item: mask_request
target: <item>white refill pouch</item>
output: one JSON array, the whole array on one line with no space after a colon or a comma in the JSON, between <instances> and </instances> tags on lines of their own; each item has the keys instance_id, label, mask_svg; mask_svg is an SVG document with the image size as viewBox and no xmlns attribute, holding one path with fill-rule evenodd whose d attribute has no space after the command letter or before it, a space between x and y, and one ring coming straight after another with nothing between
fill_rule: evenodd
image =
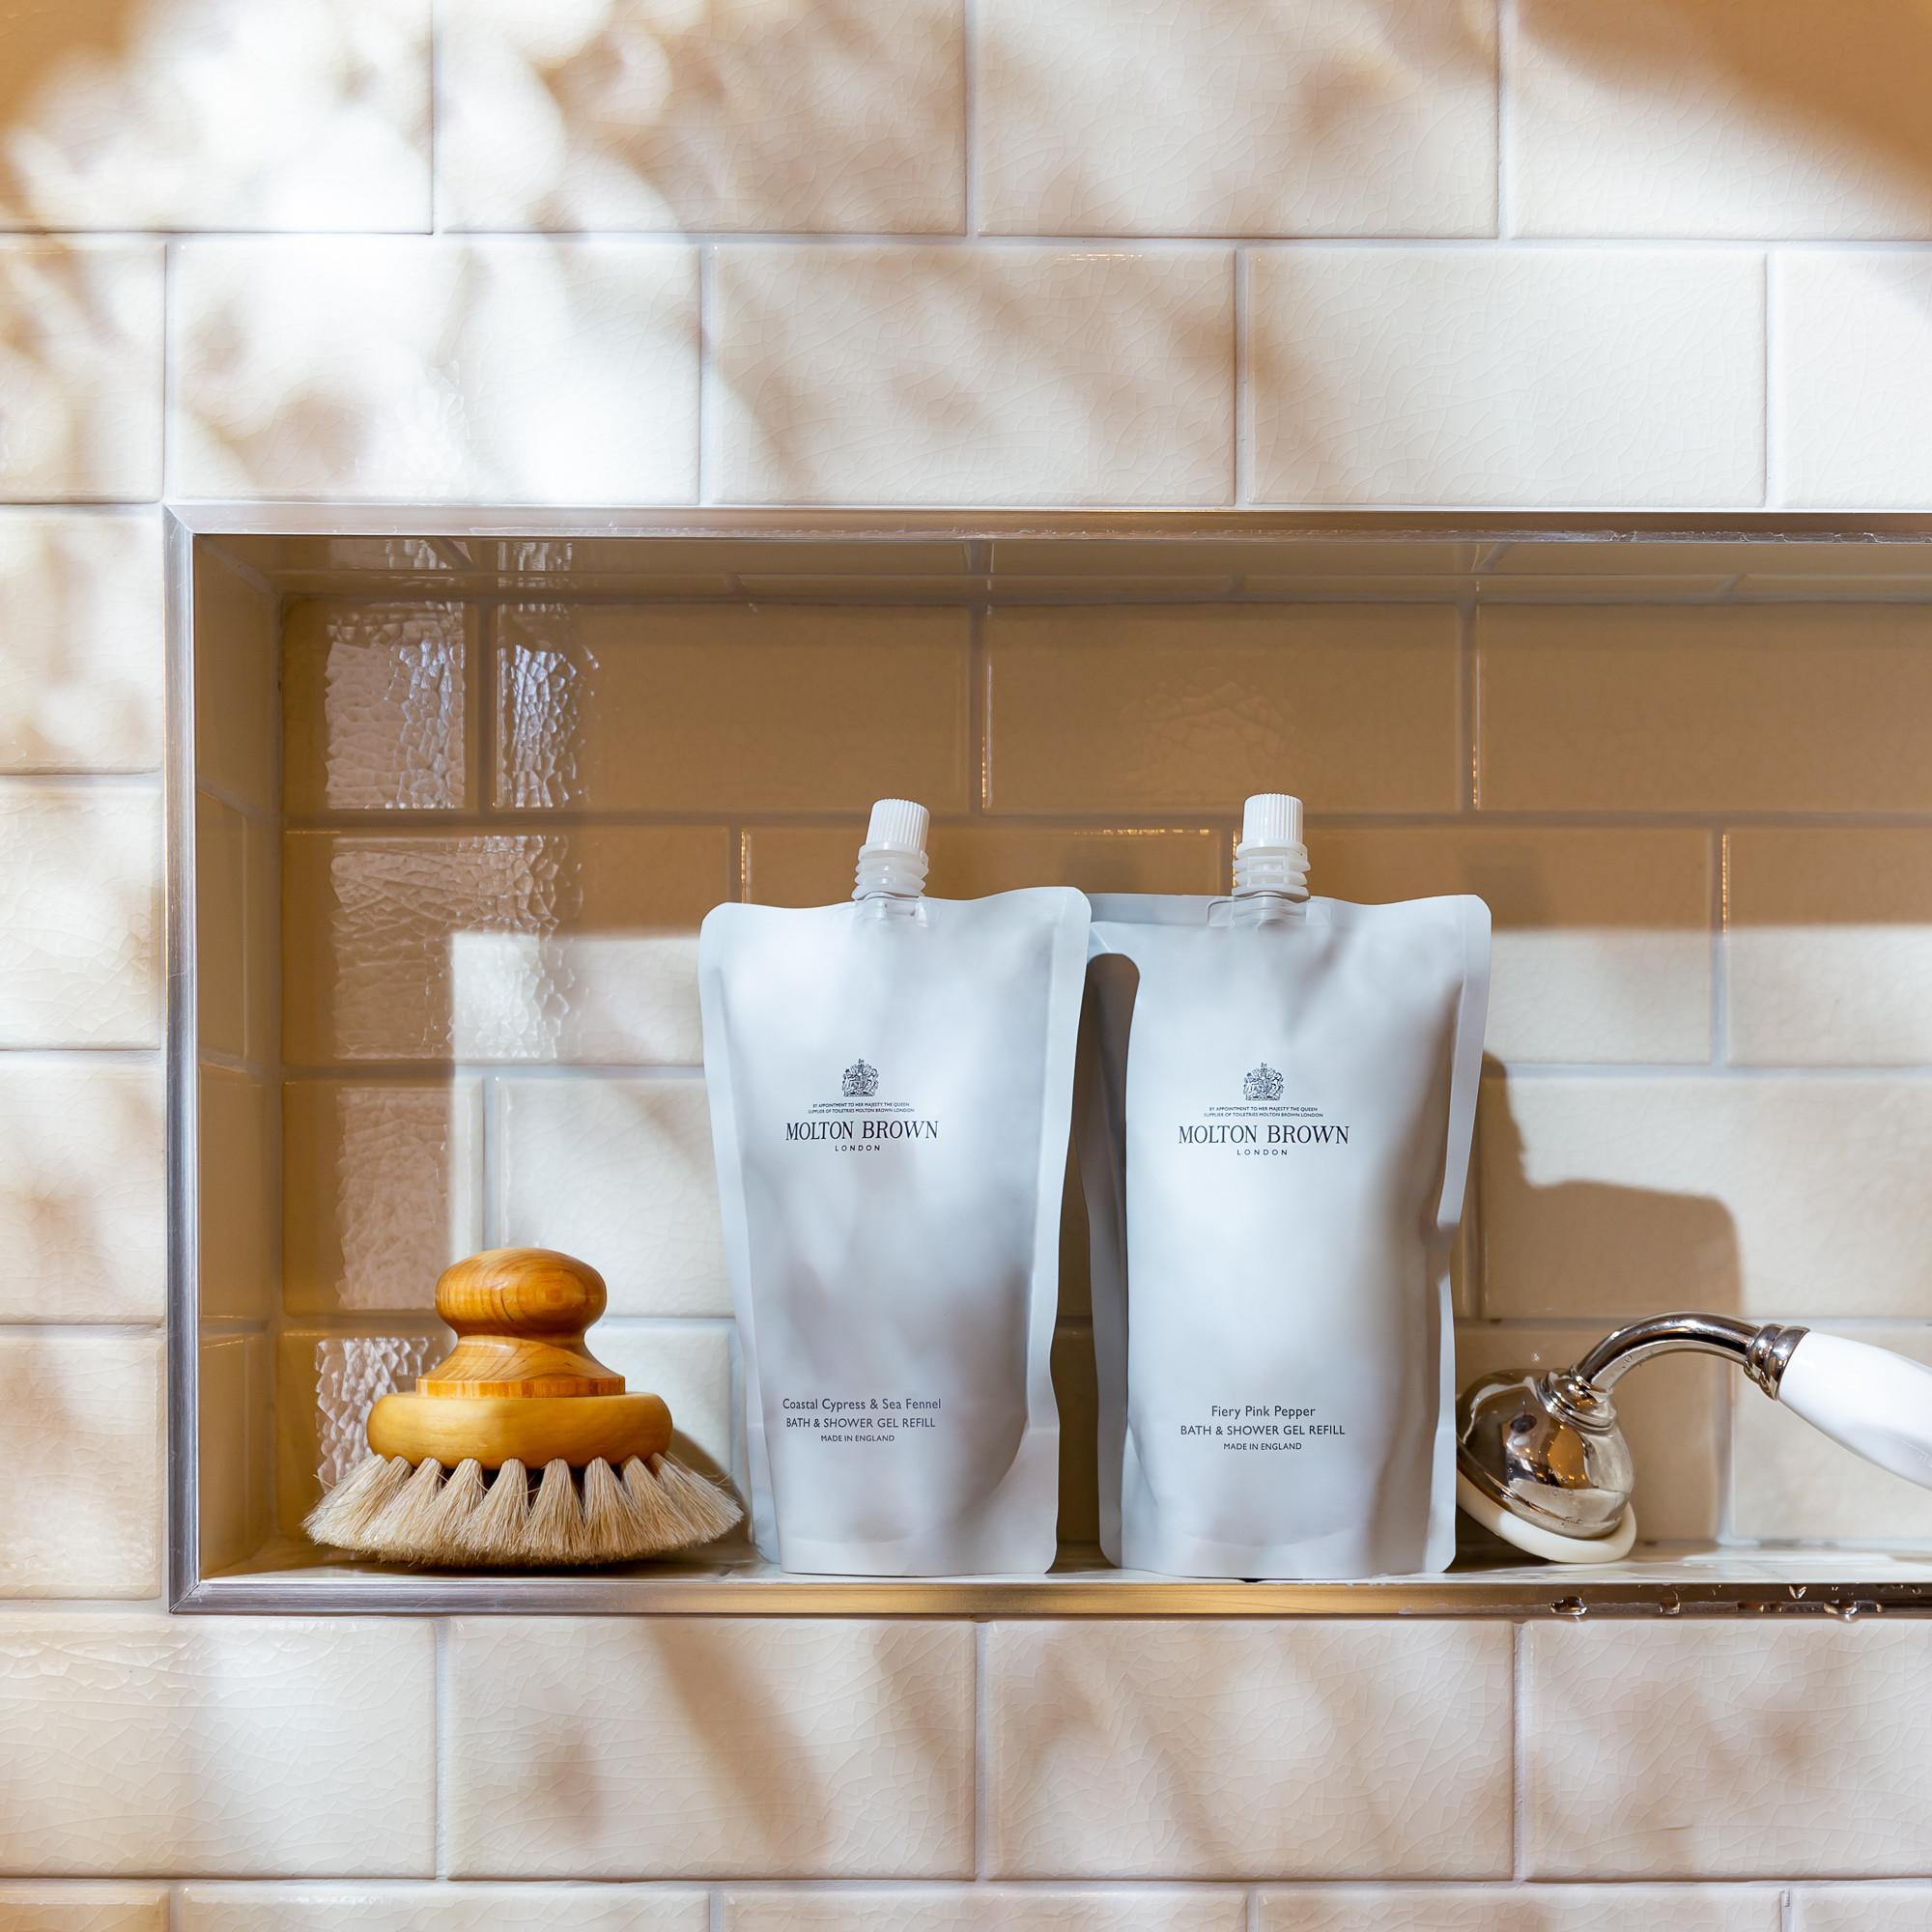
<instances>
[{"instance_id":1,"label":"white refill pouch","mask_svg":"<svg viewBox=\"0 0 1932 1932\"><path fill-rule=\"evenodd\" d=\"M1050 1375L1061 1204L1089 918L1085 896L1067 888L1023 890L962 902L924 897L926 810L887 800L875 806L851 902L803 910L737 903L718 906L704 921L698 952L705 1060L726 1252L741 1349L754 1539L787 1571L879 1575L1044 1573L1057 1549L1058 1420Z\"/></svg>"},{"instance_id":2,"label":"white refill pouch","mask_svg":"<svg viewBox=\"0 0 1932 1932\"><path fill-rule=\"evenodd\" d=\"M1299 801L1270 794L1249 800L1231 899L1095 896L1080 1109L1081 1162L1092 1229L1103 1548L1124 1568L1222 1577L1350 1577L1441 1570L1454 1554L1453 1371L1449 1256L1463 1199L1481 1062L1491 941L1488 908L1470 895L1370 906L1308 897Z\"/></svg>"}]
</instances>

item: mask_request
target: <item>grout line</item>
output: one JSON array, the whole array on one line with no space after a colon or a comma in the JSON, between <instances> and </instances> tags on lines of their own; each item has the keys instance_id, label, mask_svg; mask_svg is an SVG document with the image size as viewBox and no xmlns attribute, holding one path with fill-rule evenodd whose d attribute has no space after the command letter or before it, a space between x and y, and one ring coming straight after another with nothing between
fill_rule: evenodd
<instances>
[{"instance_id":1,"label":"grout line","mask_svg":"<svg viewBox=\"0 0 1932 1932\"><path fill-rule=\"evenodd\" d=\"M177 297L175 261L176 245L172 239L162 244L161 384L159 439L159 466L161 497L164 501L174 497L170 466L173 455L171 430L174 414L177 357L175 352Z\"/></svg>"},{"instance_id":2,"label":"grout line","mask_svg":"<svg viewBox=\"0 0 1932 1932\"><path fill-rule=\"evenodd\" d=\"M1463 785L1462 811L1471 814L1481 810L1480 662L1476 609L1473 597L1463 601L1459 612L1458 683L1460 752L1463 767L1459 783Z\"/></svg>"},{"instance_id":3,"label":"grout line","mask_svg":"<svg viewBox=\"0 0 1932 1932\"><path fill-rule=\"evenodd\" d=\"M714 1886L707 1893L707 1920L708 1932L724 1932L724 1904L723 1891Z\"/></svg>"},{"instance_id":4,"label":"grout line","mask_svg":"<svg viewBox=\"0 0 1932 1932\"><path fill-rule=\"evenodd\" d=\"M1514 1882L1520 1884L1525 1880L1526 1851L1525 1824L1527 1776L1525 1743L1528 1719L1527 1625L1518 1622L1512 1630L1512 1869Z\"/></svg>"},{"instance_id":5,"label":"grout line","mask_svg":"<svg viewBox=\"0 0 1932 1932\"><path fill-rule=\"evenodd\" d=\"M480 1079L481 1144L478 1162L481 1178L481 1200L478 1205L484 1249L489 1250L505 1244L502 1223L502 1188L499 1184L503 1157L502 1137L502 1080L500 1071L485 1072Z\"/></svg>"},{"instance_id":6,"label":"grout line","mask_svg":"<svg viewBox=\"0 0 1932 1932\"><path fill-rule=\"evenodd\" d=\"M1516 0L1498 0L1495 20L1496 37L1494 61L1496 166L1495 179L1495 242L1511 238L1514 225L1510 185L1514 149L1513 83L1510 57L1518 24Z\"/></svg>"},{"instance_id":7,"label":"grout line","mask_svg":"<svg viewBox=\"0 0 1932 1932\"><path fill-rule=\"evenodd\" d=\"M1255 494L1254 475L1255 409L1251 320L1251 254L1245 246L1237 245L1233 254L1235 461L1234 500L1237 507L1252 501Z\"/></svg>"},{"instance_id":8,"label":"grout line","mask_svg":"<svg viewBox=\"0 0 1932 1932\"><path fill-rule=\"evenodd\" d=\"M437 1881L447 1880L449 1873L447 1839L447 1797L449 1786L449 1691L451 1668L448 1619L439 1618L432 1623L434 1649L434 1868Z\"/></svg>"},{"instance_id":9,"label":"grout line","mask_svg":"<svg viewBox=\"0 0 1932 1932\"><path fill-rule=\"evenodd\" d=\"M465 626L466 641L471 645L472 662L468 668L466 681L468 718L464 736L469 767L465 786L466 808L484 822L495 823L500 809L497 804L498 654L501 641L500 607L495 605L468 606Z\"/></svg>"},{"instance_id":10,"label":"grout line","mask_svg":"<svg viewBox=\"0 0 1932 1932\"><path fill-rule=\"evenodd\" d=\"M707 243L697 248L697 281L696 326L697 352L697 391L696 407L696 501L701 506L713 503L718 481L720 452L712 446L723 426L717 396L717 372L713 342L717 299L715 248Z\"/></svg>"},{"instance_id":11,"label":"grout line","mask_svg":"<svg viewBox=\"0 0 1932 1932\"><path fill-rule=\"evenodd\" d=\"M969 803L969 814L976 817L992 810L992 664L985 638L986 613L983 606L975 606L970 612L968 647L968 724L971 751L977 769L975 791Z\"/></svg>"},{"instance_id":12,"label":"grout line","mask_svg":"<svg viewBox=\"0 0 1932 1932\"><path fill-rule=\"evenodd\" d=\"M979 0L962 0L961 76L962 128L962 209L963 238L978 238L980 218L979 142L978 136L979 78Z\"/></svg>"},{"instance_id":13,"label":"grout line","mask_svg":"<svg viewBox=\"0 0 1932 1932\"><path fill-rule=\"evenodd\" d=\"M990 1625L982 1620L974 1623L975 1693L974 1718L975 1811L974 1820L974 1882L983 1884L987 1880L989 1821L988 1786L989 1778L988 1746Z\"/></svg>"},{"instance_id":14,"label":"grout line","mask_svg":"<svg viewBox=\"0 0 1932 1932\"><path fill-rule=\"evenodd\" d=\"M1776 272L1776 251L1768 248L1763 259L1763 322L1762 344L1763 371L1763 502L1767 509L1780 507L1785 495L1779 475L1775 363L1776 344L1776 306L1779 276Z\"/></svg>"},{"instance_id":15,"label":"grout line","mask_svg":"<svg viewBox=\"0 0 1932 1932\"><path fill-rule=\"evenodd\" d=\"M1710 960L1711 981L1711 1065L1727 1069L1730 1064L1730 1024L1729 953L1731 885L1730 876L1731 853L1729 834L1720 830L1712 832L1713 892Z\"/></svg>"},{"instance_id":16,"label":"grout line","mask_svg":"<svg viewBox=\"0 0 1932 1932\"><path fill-rule=\"evenodd\" d=\"M428 87L426 130L429 184L428 233L434 237L441 232L441 191L440 113L442 41L440 0L428 0Z\"/></svg>"}]
</instances>

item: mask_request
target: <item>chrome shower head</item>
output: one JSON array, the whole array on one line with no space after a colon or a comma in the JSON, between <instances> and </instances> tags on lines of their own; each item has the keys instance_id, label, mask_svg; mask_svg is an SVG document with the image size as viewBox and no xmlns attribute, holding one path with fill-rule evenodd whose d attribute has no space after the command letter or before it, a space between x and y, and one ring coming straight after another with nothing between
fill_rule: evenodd
<instances>
[{"instance_id":1,"label":"chrome shower head","mask_svg":"<svg viewBox=\"0 0 1932 1932\"><path fill-rule=\"evenodd\" d=\"M1529 1554L1562 1563L1603 1563L1626 1557L1634 1542L1634 1465L1612 1401L1613 1384L1632 1367L1658 1354L1689 1350L1720 1356L1741 1366L1754 1384L1857 1453L1925 1487L1932 1487L1932 1371L1888 1350L1789 1325L1758 1326L1719 1316L1683 1313L1649 1318L1614 1332L1568 1370L1491 1374L1473 1380L1458 1404L1458 1501L1475 1520Z\"/></svg>"}]
</instances>

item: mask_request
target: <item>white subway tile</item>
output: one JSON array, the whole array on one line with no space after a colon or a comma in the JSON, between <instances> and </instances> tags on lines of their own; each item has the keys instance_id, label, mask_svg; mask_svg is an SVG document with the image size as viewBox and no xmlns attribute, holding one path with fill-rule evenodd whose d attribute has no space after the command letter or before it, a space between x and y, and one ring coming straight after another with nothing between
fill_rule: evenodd
<instances>
[{"instance_id":1,"label":"white subway tile","mask_svg":"<svg viewBox=\"0 0 1932 1932\"><path fill-rule=\"evenodd\" d=\"M154 1336L50 1337L0 1335L0 1599L60 1596L135 1598L153 1595L159 1587L161 1343ZM6 1851L8 1802L0 1802L0 1868L14 1870ZM0 1801L6 1799L6 1770L0 1766Z\"/></svg>"},{"instance_id":2,"label":"white subway tile","mask_svg":"<svg viewBox=\"0 0 1932 1932\"><path fill-rule=\"evenodd\" d=\"M153 771L161 760L162 581L159 523L153 514L108 515L71 511L37 511L0 515L0 771Z\"/></svg>"},{"instance_id":3,"label":"white subway tile","mask_svg":"<svg viewBox=\"0 0 1932 1932\"><path fill-rule=\"evenodd\" d=\"M980 10L977 86L980 221L987 232L1058 235L1486 236L1495 233L1495 43L1492 7L1415 0L1314 0L1286 13L1260 0L1209 0L1187 8L1125 9L1092 0L1042 8L1020 0L994 0Z\"/></svg>"},{"instance_id":4,"label":"white subway tile","mask_svg":"<svg viewBox=\"0 0 1932 1932\"><path fill-rule=\"evenodd\" d=\"M192 1886L183 1889L180 1932L708 1932L711 1912L705 1892L687 1889L564 1885L378 1885L351 1883L321 1887L282 1885Z\"/></svg>"},{"instance_id":5,"label":"white subway tile","mask_svg":"<svg viewBox=\"0 0 1932 1932\"><path fill-rule=\"evenodd\" d=\"M1932 1923L1932 1887L1918 1886L1844 1885L1828 1887L1805 1887L1794 1890L1793 1932L1924 1932Z\"/></svg>"},{"instance_id":6,"label":"white subway tile","mask_svg":"<svg viewBox=\"0 0 1932 1932\"><path fill-rule=\"evenodd\" d=\"M747 246L720 250L707 334L717 345L716 488L722 501L914 504L1223 504L1234 491L1234 338L1232 260L1226 250L913 249L860 246Z\"/></svg>"},{"instance_id":7,"label":"white subway tile","mask_svg":"<svg viewBox=\"0 0 1932 1932\"><path fill-rule=\"evenodd\" d=\"M1633 1317L1677 1306L1759 1318L1932 1317L1932 1263L1922 1234L1922 1151L1932 1137L1932 1082L1858 1077L1713 1077L1692 1079L1520 1077L1485 1083L1479 1147L1484 1257L1483 1312L1493 1317Z\"/></svg>"},{"instance_id":8,"label":"white subway tile","mask_svg":"<svg viewBox=\"0 0 1932 1932\"><path fill-rule=\"evenodd\" d=\"M1493 918L1493 960L1486 1045L1502 1062L1702 1063L1711 1057L1713 838L1699 831L1615 829L1531 830L1501 826L1326 832L1318 825L1309 834L1313 890L1345 899L1374 902L1464 891L1485 898Z\"/></svg>"},{"instance_id":9,"label":"white subway tile","mask_svg":"<svg viewBox=\"0 0 1932 1932\"><path fill-rule=\"evenodd\" d=\"M1530 1878L1749 1878L1763 1876L1908 1876L1924 1870L1923 1848L1932 1826L1932 1760L1923 1749L1922 1713L1932 1690L1932 1653L1918 1629L1809 1622L1781 1626L1531 1623L1526 1629L1524 1864Z\"/></svg>"},{"instance_id":10,"label":"white subway tile","mask_svg":"<svg viewBox=\"0 0 1932 1932\"><path fill-rule=\"evenodd\" d=\"M270 16L245 0L216 0L195 7L128 9L120 0L75 0L75 4L19 8L9 24L14 83L5 88L9 142L0 161L0 227L28 229L406 229L429 226L430 0L283 0Z\"/></svg>"},{"instance_id":11,"label":"white subway tile","mask_svg":"<svg viewBox=\"0 0 1932 1932\"><path fill-rule=\"evenodd\" d=\"M1502 1876L1511 1863L1511 1633L1502 1625L1333 1623L998 1623L990 1630L989 1872L1004 1877L1179 1878Z\"/></svg>"},{"instance_id":12,"label":"white subway tile","mask_svg":"<svg viewBox=\"0 0 1932 1932\"><path fill-rule=\"evenodd\" d=\"M1923 252L1832 252L1780 254L1771 266L1772 350L1770 411L1776 460L1771 501L1797 509L1855 508L1918 509L1932 496L1932 395L1921 376L1932 352L1932 258Z\"/></svg>"},{"instance_id":13,"label":"white subway tile","mask_svg":"<svg viewBox=\"0 0 1932 1932\"><path fill-rule=\"evenodd\" d=\"M501 1091L498 1235L506 1242L562 1249L592 1261L607 1281L613 1315L713 1316L730 1313L715 1182L710 1122L703 1082L693 1078L636 1081L507 1081Z\"/></svg>"},{"instance_id":14,"label":"white subway tile","mask_svg":"<svg viewBox=\"0 0 1932 1932\"><path fill-rule=\"evenodd\" d=\"M152 791L33 783L0 792L0 1047L142 1047L159 1044L161 1020L160 799Z\"/></svg>"},{"instance_id":15,"label":"white subway tile","mask_svg":"<svg viewBox=\"0 0 1932 1932\"><path fill-rule=\"evenodd\" d=\"M1485 610L1479 621L1481 804L1500 810L1701 812L1921 810L1932 804L1932 614L1907 607Z\"/></svg>"},{"instance_id":16,"label":"white subway tile","mask_svg":"<svg viewBox=\"0 0 1932 1932\"><path fill-rule=\"evenodd\" d=\"M964 809L971 786L969 617L966 611L749 606L507 608L499 617L497 804L508 807L746 812L864 810L876 797L901 791L937 810Z\"/></svg>"},{"instance_id":17,"label":"white subway tile","mask_svg":"<svg viewBox=\"0 0 1932 1932\"><path fill-rule=\"evenodd\" d=\"M1932 1536L1932 1491L1882 1470L1820 1435L1796 1416L1740 1382L1731 1409L1731 1530L1740 1538L1780 1541L1860 1541L1922 1547ZM1852 1337L1932 1366L1932 1326L1907 1328L1859 1328Z\"/></svg>"},{"instance_id":18,"label":"white subway tile","mask_svg":"<svg viewBox=\"0 0 1932 1932\"><path fill-rule=\"evenodd\" d=\"M449 1633L445 1832L452 1876L963 1877L973 1861L974 1636L969 1625L825 1620L457 1621Z\"/></svg>"},{"instance_id":19,"label":"white subway tile","mask_svg":"<svg viewBox=\"0 0 1932 1932\"><path fill-rule=\"evenodd\" d=\"M1457 714L1458 627L1455 612L1402 607L1242 610L1189 607L1164 610L995 611L985 619L988 689L988 803L995 811L1133 814L1202 810L1236 812L1244 794L1293 781L1314 810L1455 810L1462 789Z\"/></svg>"},{"instance_id":20,"label":"white subway tile","mask_svg":"<svg viewBox=\"0 0 1932 1932\"><path fill-rule=\"evenodd\" d=\"M1739 1064L1918 1065L1932 1064L1932 831L1862 828L1856 830L1742 830L1727 837L1729 1057Z\"/></svg>"},{"instance_id":21,"label":"white subway tile","mask_svg":"<svg viewBox=\"0 0 1932 1932\"><path fill-rule=\"evenodd\" d=\"M596 1356L624 1377L628 1389L659 1394L671 1409L675 1433L672 1452L688 1465L716 1477L728 1477L734 1464L733 1447L738 1431L731 1394L732 1331L728 1322L684 1323L625 1321L601 1324L593 1329L589 1344Z\"/></svg>"},{"instance_id":22,"label":"white subway tile","mask_svg":"<svg viewBox=\"0 0 1932 1932\"><path fill-rule=\"evenodd\" d=\"M1517 231L1525 235L1856 240L1932 239L1932 134L1917 79L1932 56L1932 26L1921 14L1878 0L1851 0L1824 14L1801 0L1634 0L1610 14L1585 0L1523 0L1507 54L1512 118L1510 205Z\"/></svg>"},{"instance_id":23,"label":"white subway tile","mask_svg":"<svg viewBox=\"0 0 1932 1932\"><path fill-rule=\"evenodd\" d=\"M0 500L152 500L161 494L164 253L158 243L0 240Z\"/></svg>"},{"instance_id":24,"label":"white subway tile","mask_svg":"<svg viewBox=\"0 0 1932 1932\"><path fill-rule=\"evenodd\" d=\"M976 1886L970 1889L899 1891L877 1888L860 1891L770 1889L724 1895L724 1932L1242 1932L1247 1923L1245 1896L1235 1890L1179 1890L1154 1886L1094 1890L1031 1891L1007 1886Z\"/></svg>"},{"instance_id":25,"label":"white subway tile","mask_svg":"<svg viewBox=\"0 0 1932 1932\"><path fill-rule=\"evenodd\" d=\"M140 1322L158 1321L162 1313L165 1261L163 1177L164 1098L159 1068L106 1065L92 1066L0 1064L0 1321Z\"/></svg>"},{"instance_id":26,"label":"white subway tile","mask_svg":"<svg viewBox=\"0 0 1932 1932\"><path fill-rule=\"evenodd\" d=\"M1518 1887L1505 1888L1337 1888L1262 1892L1255 1932L1781 1932L1781 1894L1773 1888L1617 1886Z\"/></svg>"},{"instance_id":27,"label":"white subway tile","mask_svg":"<svg viewBox=\"0 0 1932 1932\"><path fill-rule=\"evenodd\" d=\"M282 1087L283 1283L289 1312L313 1314L431 1309L441 1269L481 1247L482 1095L480 1082L465 1078L436 1084L293 1082Z\"/></svg>"},{"instance_id":28,"label":"white subway tile","mask_svg":"<svg viewBox=\"0 0 1932 1932\"><path fill-rule=\"evenodd\" d=\"M1257 249L1252 258L1250 298L1257 499L1291 504L1619 507L1748 506L1764 501L1763 268L1755 257L1727 253L1316 247Z\"/></svg>"},{"instance_id":29,"label":"white subway tile","mask_svg":"<svg viewBox=\"0 0 1932 1932\"><path fill-rule=\"evenodd\" d=\"M199 1070L198 1155L200 1164L198 1305L202 1320L264 1321L270 1315L276 1279L274 1089L267 1082L240 1071L204 1065Z\"/></svg>"},{"instance_id":30,"label":"white subway tile","mask_svg":"<svg viewBox=\"0 0 1932 1932\"><path fill-rule=\"evenodd\" d=\"M172 491L186 497L294 497L352 500L640 503L690 500L696 491L696 251L653 243L302 239L190 242L179 245L174 285L178 376L170 439Z\"/></svg>"},{"instance_id":31,"label":"white subway tile","mask_svg":"<svg viewBox=\"0 0 1932 1932\"><path fill-rule=\"evenodd\" d=\"M435 1767L434 1633L426 1622L171 1620L156 1614L0 1617L0 1733L36 1739L36 1748L0 1754L0 1868L10 1873L329 1876L427 1874L432 1864Z\"/></svg>"},{"instance_id":32,"label":"white subway tile","mask_svg":"<svg viewBox=\"0 0 1932 1932\"><path fill-rule=\"evenodd\" d=\"M958 0L822 0L809 8L773 8L756 0L725 0L696 13L672 0L625 0L586 10L503 8L487 0L458 0L440 18L439 177L444 225L462 229L957 232L964 218L964 55Z\"/></svg>"},{"instance_id":33,"label":"white subway tile","mask_svg":"<svg viewBox=\"0 0 1932 1932\"><path fill-rule=\"evenodd\" d=\"M65 1885L53 1886L0 1886L0 1922L11 1932L169 1932L169 1907L166 1892L155 1888Z\"/></svg>"}]
</instances>

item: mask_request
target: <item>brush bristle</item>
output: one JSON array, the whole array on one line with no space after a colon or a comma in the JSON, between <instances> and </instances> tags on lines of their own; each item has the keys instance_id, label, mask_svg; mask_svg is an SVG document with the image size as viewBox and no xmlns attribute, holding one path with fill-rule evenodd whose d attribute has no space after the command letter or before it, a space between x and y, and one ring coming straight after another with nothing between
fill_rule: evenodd
<instances>
[{"instance_id":1,"label":"brush bristle","mask_svg":"<svg viewBox=\"0 0 1932 1932\"><path fill-rule=\"evenodd\" d=\"M628 1460L621 1477L601 1460L577 1474L561 1460L550 1463L534 1487L522 1463L507 1461L492 1481L475 1460L465 1460L447 1476L434 1460L412 1467L404 1460L371 1456L316 1506L304 1525L315 1541L392 1561L449 1566L571 1567L631 1560L711 1542L740 1521L742 1511L728 1492L666 1456Z\"/></svg>"}]
</instances>

